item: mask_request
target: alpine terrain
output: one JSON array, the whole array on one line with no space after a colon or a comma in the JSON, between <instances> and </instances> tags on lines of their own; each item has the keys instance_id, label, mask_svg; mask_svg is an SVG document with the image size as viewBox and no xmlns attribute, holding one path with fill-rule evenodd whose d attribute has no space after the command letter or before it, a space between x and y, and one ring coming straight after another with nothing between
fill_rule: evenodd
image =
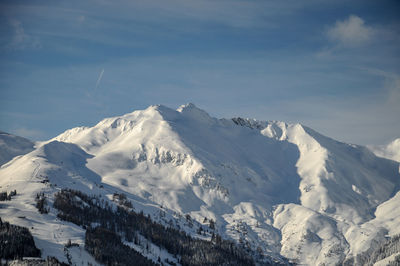
<instances>
[{"instance_id":1,"label":"alpine terrain","mask_svg":"<svg viewBox=\"0 0 400 266\"><path fill-rule=\"evenodd\" d=\"M32 151L34 148L34 143L27 139L17 136L16 136L0 131L0 166L7 162L13 158L18 155L25 154Z\"/></svg>"},{"instance_id":2,"label":"alpine terrain","mask_svg":"<svg viewBox=\"0 0 400 266\"><path fill-rule=\"evenodd\" d=\"M77 264L126 264L134 258L139 265L240 265L287 264L324 265L386 265L400 260L400 192L399 157L383 158L383 150L373 152L367 147L339 142L323 135L306 126L275 121L260 121L242 118L216 119L192 104L186 104L175 110L159 105L120 116L104 119L94 126L73 128L48 141L36 143L1 132L0 147L0 192L4 191L0 207L1 223L32 236L42 258L52 257L60 263ZM0 237L11 235L0 229Z\"/></svg>"}]
</instances>

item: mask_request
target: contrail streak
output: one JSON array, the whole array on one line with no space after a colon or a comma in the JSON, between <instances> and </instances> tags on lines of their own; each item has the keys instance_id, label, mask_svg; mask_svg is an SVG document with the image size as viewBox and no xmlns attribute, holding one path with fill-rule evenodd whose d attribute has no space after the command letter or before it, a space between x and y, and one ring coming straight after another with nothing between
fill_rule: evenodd
<instances>
[{"instance_id":1,"label":"contrail streak","mask_svg":"<svg viewBox=\"0 0 400 266\"><path fill-rule=\"evenodd\" d=\"M96 90L99 85L101 81L102 77L104 73L104 69L101 70L103 71L101 71L97 81L96 84L96 88L95 86Z\"/></svg>"}]
</instances>

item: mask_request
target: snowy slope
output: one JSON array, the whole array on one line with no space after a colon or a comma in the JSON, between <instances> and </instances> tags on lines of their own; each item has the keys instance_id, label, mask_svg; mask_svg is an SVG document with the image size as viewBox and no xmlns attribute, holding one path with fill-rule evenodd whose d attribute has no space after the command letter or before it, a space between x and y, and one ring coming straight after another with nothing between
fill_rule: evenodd
<instances>
[{"instance_id":1,"label":"snowy slope","mask_svg":"<svg viewBox=\"0 0 400 266\"><path fill-rule=\"evenodd\" d=\"M27 139L17 136L0 131L0 166L4 164L9 161L16 156L25 154L33 150L34 148L34 143Z\"/></svg>"},{"instance_id":2,"label":"snowy slope","mask_svg":"<svg viewBox=\"0 0 400 266\"><path fill-rule=\"evenodd\" d=\"M136 210L143 210L155 218L162 207L171 218L187 213L200 223L211 219L215 220L218 232L226 238L230 238L261 252L278 258L283 256L300 263L311 265L340 263L368 249L373 242L397 233L400 226L400 212L396 208L400 196L398 192L399 180L398 163L377 157L365 147L342 143L326 137L302 125L272 121L266 122L240 118L230 119L215 119L191 103L175 110L162 106L151 106L147 109L103 120L93 127L80 127L69 130L42 145L35 150L14 160L0 169L0 185L4 191L17 190L17 197L0 208L0 215L8 221L24 226L34 227L33 234L38 247L47 249L46 254L56 256L65 261L62 246L70 239L82 244L84 234L83 230L71 224L55 219L55 209L47 215L40 215L35 208L33 199L36 193L44 191L51 201L52 194L62 187L70 187L88 193L109 197L114 192L124 192L133 202ZM195 230L182 224L183 228L193 235Z\"/></svg>"},{"instance_id":3,"label":"snowy slope","mask_svg":"<svg viewBox=\"0 0 400 266\"><path fill-rule=\"evenodd\" d=\"M53 256L58 258L62 261L67 262L63 249L69 238L76 243L83 244L84 236L84 230L74 225L60 221L56 218L56 214L53 210L48 214L44 215L39 213L35 206L35 197L37 193L43 192L49 195L60 189L54 185L61 187L73 187L74 173L81 173L89 180L79 185L79 189L89 192L93 186L91 181L92 175L85 169L84 164L87 155L74 144L52 142L16 159L11 163L4 165L0 170L0 186L2 191L7 191L16 190L18 194L9 201L1 202L0 214L3 219L15 224L29 228L34 237L36 246L42 250L42 257Z\"/></svg>"},{"instance_id":4,"label":"snowy slope","mask_svg":"<svg viewBox=\"0 0 400 266\"><path fill-rule=\"evenodd\" d=\"M298 124L291 125L280 122L260 122L252 120L241 120L240 124L253 128L261 129L261 133L268 137L281 140L286 140L297 145L300 152L300 157L296 164L301 180L299 188L301 192L301 206L295 204L279 205L274 214L274 225L282 231L282 247L281 254L302 263L313 265L321 263L333 264L367 250L373 241L384 240L385 234L389 231L392 235L397 234L400 227L399 213L394 206L399 202L396 196L391 198L398 190L399 181L398 164L384 159L378 158L365 147L342 143L321 135L311 129ZM387 222L383 227L381 222Z\"/></svg>"}]
</instances>

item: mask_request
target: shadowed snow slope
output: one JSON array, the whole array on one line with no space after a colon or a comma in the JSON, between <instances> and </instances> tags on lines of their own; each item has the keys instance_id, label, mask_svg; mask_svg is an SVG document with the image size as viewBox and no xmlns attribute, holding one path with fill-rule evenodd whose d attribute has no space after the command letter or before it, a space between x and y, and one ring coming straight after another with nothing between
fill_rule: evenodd
<instances>
[{"instance_id":1,"label":"shadowed snow slope","mask_svg":"<svg viewBox=\"0 0 400 266\"><path fill-rule=\"evenodd\" d=\"M93 127L80 127L69 130L45 143L32 152L17 158L0 168L0 185L7 190L17 189L18 196L0 210L1 216L17 224L27 226L27 221L16 218L22 213L35 225L34 237L42 248L54 243L47 254L56 256L63 260L62 250L56 245L70 238L83 242L83 231L78 227L55 220L55 209L47 215L39 215L33 208L35 193L45 191L51 203L53 193L61 187L70 187L87 193L108 196L115 192L124 192L138 210L142 210L154 217L161 205L172 217L174 213L188 214L200 223L210 219L215 220L218 232L224 237L239 241L253 249L278 259L283 256L297 262L312 265L341 263L368 249L372 242L383 240L387 234L396 234L400 225L400 212L395 207L399 202L398 186L399 182L398 163L378 157L364 147L337 142L299 124L289 124L273 121L267 122L241 118L227 119L215 119L191 103L174 110L163 106L151 106L147 109L103 120ZM191 228L183 227L188 233L195 234ZM55 227L39 226L49 223ZM40 182L48 179L51 185ZM50 230L53 236L47 236Z\"/></svg>"},{"instance_id":2,"label":"shadowed snow slope","mask_svg":"<svg viewBox=\"0 0 400 266\"><path fill-rule=\"evenodd\" d=\"M20 137L16 136L3 132L0 131L0 166L4 164L9 161L16 156L28 153L34 149L34 143L27 139Z\"/></svg>"}]
</instances>

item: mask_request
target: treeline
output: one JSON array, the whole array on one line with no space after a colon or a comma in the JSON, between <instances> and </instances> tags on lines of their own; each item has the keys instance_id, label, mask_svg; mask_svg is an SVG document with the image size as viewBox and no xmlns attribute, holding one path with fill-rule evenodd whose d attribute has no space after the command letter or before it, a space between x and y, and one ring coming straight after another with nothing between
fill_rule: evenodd
<instances>
[{"instance_id":1,"label":"treeline","mask_svg":"<svg viewBox=\"0 0 400 266\"><path fill-rule=\"evenodd\" d=\"M372 265L376 262L388 257L392 255L400 252L400 235L396 235L387 240L372 252L368 257L367 263L364 265ZM400 257L399 255L397 258L396 256L396 260L399 264L394 264L396 265L400 265Z\"/></svg>"},{"instance_id":2,"label":"treeline","mask_svg":"<svg viewBox=\"0 0 400 266\"><path fill-rule=\"evenodd\" d=\"M41 214L47 214L49 212L49 208L47 206L47 202L46 197L42 191L41 193L37 193L35 199L36 204L35 205L38 210Z\"/></svg>"},{"instance_id":3,"label":"treeline","mask_svg":"<svg viewBox=\"0 0 400 266\"><path fill-rule=\"evenodd\" d=\"M155 265L154 263L146 258L138 252L123 244L119 235L112 231L101 227L92 228L88 227L85 236L85 247L88 252L93 255L96 260L106 265L132 265L132 264L144 266L151 265Z\"/></svg>"},{"instance_id":4,"label":"treeline","mask_svg":"<svg viewBox=\"0 0 400 266\"><path fill-rule=\"evenodd\" d=\"M400 253L400 234L392 237L388 239L376 247L370 249L344 262L344 265L365 265L372 266L377 262L397 253ZM400 265L400 254L394 258L394 261L392 261L387 265Z\"/></svg>"},{"instance_id":5,"label":"treeline","mask_svg":"<svg viewBox=\"0 0 400 266\"><path fill-rule=\"evenodd\" d=\"M27 228L13 225L7 222L3 222L0 217L0 258L6 260L21 259L24 257L40 257L41 253L39 249L36 248L33 238L31 234Z\"/></svg>"},{"instance_id":6,"label":"treeline","mask_svg":"<svg viewBox=\"0 0 400 266\"><path fill-rule=\"evenodd\" d=\"M7 191L0 192L0 201L10 201L12 197L16 195L17 193L15 189L14 191L12 191L9 193L5 192Z\"/></svg>"},{"instance_id":7,"label":"treeline","mask_svg":"<svg viewBox=\"0 0 400 266\"><path fill-rule=\"evenodd\" d=\"M118 205L127 207L128 208L133 208L133 207L132 203L128 200L125 194L114 193L112 198L114 202L116 202Z\"/></svg>"},{"instance_id":8,"label":"treeline","mask_svg":"<svg viewBox=\"0 0 400 266\"><path fill-rule=\"evenodd\" d=\"M394 260L389 262L387 265L388 266L399 266L400 264L400 255L397 255Z\"/></svg>"},{"instance_id":9,"label":"treeline","mask_svg":"<svg viewBox=\"0 0 400 266\"><path fill-rule=\"evenodd\" d=\"M69 266L69 264L62 262L58 261L57 258L53 257L47 257L46 259L26 258L22 260L15 260L8 263L3 264L5 265L16 266L18 265L19 266Z\"/></svg>"},{"instance_id":10,"label":"treeline","mask_svg":"<svg viewBox=\"0 0 400 266\"><path fill-rule=\"evenodd\" d=\"M112 206L105 201L96 196L89 196L79 191L71 190L63 190L55 194L54 207L59 210L58 217L61 219L72 222L87 229L86 234L87 243L85 245L86 249L93 255L98 257L102 255L104 244L111 238L112 234L122 236L126 241L136 243L139 235L156 245L167 250L168 252L176 257L182 265L254 265L252 258L231 241L224 240L219 237L214 237L213 241L202 240L193 238L182 231L153 222L150 217L119 206ZM124 249L120 238L116 238L115 242L111 242L118 248L118 252ZM109 254L111 261L117 261L117 252L112 252L115 254ZM99 232L108 232L107 240L103 238ZM90 226L94 224L97 225L95 229ZM121 241L121 245L117 244Z\"/></svg>"}]
</instances>

